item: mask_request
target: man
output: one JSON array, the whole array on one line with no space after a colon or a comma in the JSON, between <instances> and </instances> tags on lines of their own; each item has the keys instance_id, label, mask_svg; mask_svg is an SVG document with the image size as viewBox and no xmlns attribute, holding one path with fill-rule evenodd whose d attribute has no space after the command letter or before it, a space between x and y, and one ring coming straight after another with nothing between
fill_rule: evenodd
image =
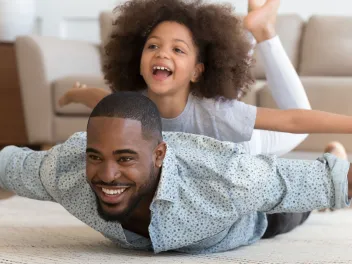
<instances>
[{"instance_id":1,"label":"man","mask_svg":"<svg viewBox=\"0 0 352 264\"><path fill-rule=\"evenodd\" d=\"M222 142L203 136L172 132L162 135L160 115L155 105L146 96L129 92L109 95L102 100L93 111L88 122L87 133L77 133L64 143L46 152L38 152L9 146L0 152L0 187L14 191L20 195L35 199L54 201L60 203L73 215L121 246L128 248L152 250L156 253L169 250L193 253L204 253L219 252L250 244L263 237L268 237L291 230L307 218L308 213L300 214L314 209L346 207L349 203L347 196L347 180L352 181L352 173L349 162L329 154L314 162L307 161L279 159L272 156L251 156L244 153L241 145L228 142ZM270 221L272 214L281 212L296 214L273 214L283 216ZM281 219L277 224L274 220Z\"/></svg>"}]
</instances>

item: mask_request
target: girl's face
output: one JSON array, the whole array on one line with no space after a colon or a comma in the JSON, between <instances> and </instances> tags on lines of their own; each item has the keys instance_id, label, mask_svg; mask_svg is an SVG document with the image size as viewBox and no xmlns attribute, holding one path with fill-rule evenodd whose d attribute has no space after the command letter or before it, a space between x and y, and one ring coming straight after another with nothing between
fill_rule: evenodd
<instances>
[{"instance_id":1,"label":"girl's face","mask_svg":"<svg viewBox=\"0 0 352 264\"><path fill-rule=\"evenodd\" d=\"M187 27L176 22L171 22L167 21L159 24L155 28L150 34L145 44L142 54L140 66L141 73L150 91L158 95L173 95L179 93L189 92L191 82L196 82L203 70L203 64L197 62L197 54L198 50L193 41L192 34Z\"/></svg>"}]
</instances>

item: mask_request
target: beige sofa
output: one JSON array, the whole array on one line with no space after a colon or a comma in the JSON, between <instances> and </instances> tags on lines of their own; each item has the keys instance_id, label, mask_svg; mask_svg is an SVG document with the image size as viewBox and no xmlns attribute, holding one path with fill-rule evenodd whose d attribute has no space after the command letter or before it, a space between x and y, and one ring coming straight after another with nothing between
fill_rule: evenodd
<instances>
[{"instance_id":1,"label":"beige sofa","mask_svg":"<svg viewBox=\"0 0 352 264\"><path fill-rule=\"evenodd\" d=\"M50 37L30 36L19 37L16 41L16 47L24 108L29 141L34 144L54 144L65 140L75 132L85 130L87 118L90 110L80 105L72 105L62 108L58 107L57 102L60 96L77 80L92 86L108 88L104 82L101 70L101 48L108 39L112 28L112 18L111 13L101 13L100 20L102 45L98 46L86 42L65 40ZM283 15L278 18L277 30L284 47L301 78L306 90L313 108L344 114L352 115L349 99L352 98L352 17L335 17L313 16L306 22L296 15ZM258 81L253 90L245 99L246 102L260 106L269 107L276 107L265 85L265 76L262 64L258 58L254 73ZM297 148L300 150L321 151L325 143L334 139L338 139L346 145L349 151L352 151L352 143L351 136L345 135L325 135L312 135L302 144Z\"/></svg>"}]
</instances>

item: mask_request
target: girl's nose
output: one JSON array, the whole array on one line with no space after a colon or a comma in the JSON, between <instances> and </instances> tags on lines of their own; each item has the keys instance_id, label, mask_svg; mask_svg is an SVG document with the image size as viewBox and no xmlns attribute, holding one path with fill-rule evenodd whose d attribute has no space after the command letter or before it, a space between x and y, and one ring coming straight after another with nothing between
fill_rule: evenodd
<instances>
[{"instance_id":1,"label":"girl's nose","mask_svg":"<svg viewBox=\"0 0 352 264\"><path fill-rule=\"evenodd\" d=\"M156 55L158 58L164 59L168 59L169 57L168 51L167 53L164 49L159 49Z\"/></svg>"}]
</instances>

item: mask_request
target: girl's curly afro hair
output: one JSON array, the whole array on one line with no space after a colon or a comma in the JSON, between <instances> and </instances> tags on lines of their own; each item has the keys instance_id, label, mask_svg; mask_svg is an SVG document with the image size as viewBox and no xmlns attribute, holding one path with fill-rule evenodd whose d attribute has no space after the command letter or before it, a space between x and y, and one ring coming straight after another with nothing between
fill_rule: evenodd
<instances>
[{"instance_id":1,"label":"girl's curly afro hair","mask_svg":"<svg viewBox=\"0 0 352 264\"><path fill-rule=\"evenodd\" d=\"M104 67L105 78L113 91L139 91L147 88L146 83L140 73L140 61L145 42L148 36L159 23L166 21L173 21L184 25L189 28L193 35L195 45L198 47L198 61L204 63L205 70L198 82L192 85L192 92L199 97L236 99L241 95L246 93L250 86L254 82L250 72L252 61L250 55L251 45L242 24L241 19L235 16L233 7L228 4L207 4L200 0L130 0L119 6L115 10L118 14L110 41L105 48L106 53Z\"/></svg>"}]
</instances>

